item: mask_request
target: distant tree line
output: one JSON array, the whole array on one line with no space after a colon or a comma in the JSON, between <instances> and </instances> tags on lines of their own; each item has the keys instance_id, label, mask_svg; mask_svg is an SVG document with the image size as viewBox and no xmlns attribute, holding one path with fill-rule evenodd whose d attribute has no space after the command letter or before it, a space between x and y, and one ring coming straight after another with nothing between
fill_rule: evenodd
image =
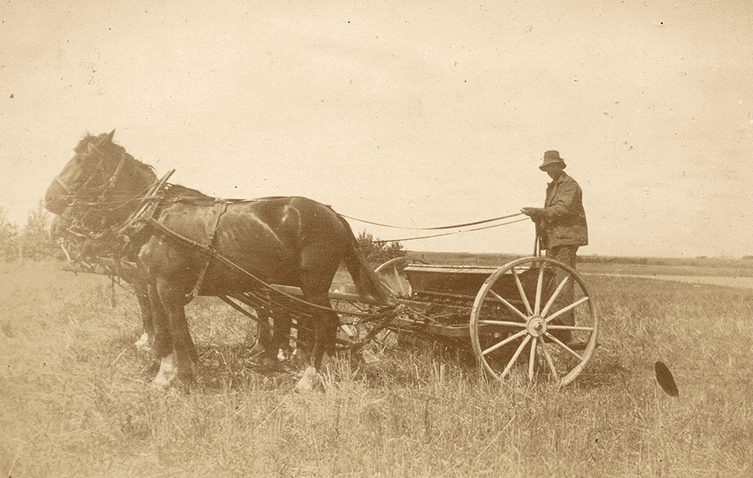
<instances>
[{"instance_id":1,"label":"distant tree line","mask_svg":"<svg viewBox=\"0 0 753 478\"><path fill-rule=\"evenodd\" d=\"M578 261L585 263L614 263L625 264L648 265L650 261L655 261L658 259L650 259L647 257L621 257L599 256L584 256L578 256Z\"/></svg>"},{"instance_id":2,"label":"distant tree line","mask_svg":"<svg viewBox=\"0 0 753 478\"><path fill-rule=\"evenodd\" d=\"M389 242L380 240L364 230L357 237L359 251L372 266L377 266L391 259L407 255L403 249L403 245L396 241Z\"/></svg>"},{"instance_id":3,"label":"distant tree line","mask_svg":"<svg viewBox=\"0 0 753 478\"><path fill-rule=\"evenodd\" d=\"M56 244L51 240L48 233L51 220L51 215L44 209L40 200L36 208L28 213L26 224L22 228L8 220L6 208L0 206L0 260L7 262L19 260L42 260L59 256L60 250Z\"/></svg>"}]
</instances>

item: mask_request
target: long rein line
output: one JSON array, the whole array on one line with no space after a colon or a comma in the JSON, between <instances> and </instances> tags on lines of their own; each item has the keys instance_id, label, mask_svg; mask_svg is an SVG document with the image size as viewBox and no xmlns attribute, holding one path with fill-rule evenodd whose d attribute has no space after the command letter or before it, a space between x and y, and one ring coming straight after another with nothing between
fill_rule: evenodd
<instances>
[{"instance_id":1,"label":"long rein line","mask_svg":"<svg viewBox=\"0 0 753 478\"><path fill-rule=\"evenodd\" d=\"M341 214L340 215L348 219L372 225L396 229L413 230L424 230L422 231L439 230L454 229L459 228L498 221L515 217L522 215L522 212L508 215L492 218L466 223L445 226L431 227L410 227L391 225L374 222Z\"/></svg>"},{"instance_id":2,"label":"long rein line","mask_svg":"<svg viewBox=\"0 0 753 478\"><path fill-rule=\"evenodd\" d=\"M471 226L489 223L524 215L522 213L512 214L488 219L455 225L434 227L422 228L406 227L383 224L352 217L342 214L341 216L352 220L368 224L397 229L407 229L421 231L456 229ZM393 242L402 242L447 236L466 232L470 232L494 228L529 220L525 217L511 221L479 227L436 234L427 235L416 237L409 237L398 239L378 240L372 241L379 244Z\"/></svg>"},{"instance_id":3,"label":"long rein line","mask_svg":"<svg viewBox=\"0 0 753 478\"><path fill-rule=\"evenodd\" d=\"M461 233L478 231L488 229L504 226L529 220L527 217L512 221L480 227L437 234L414 237L409 237L397 239L379 240L374 240L373 242L377 243L402 242L447 236Z\"/></svg>"}]
</instances>

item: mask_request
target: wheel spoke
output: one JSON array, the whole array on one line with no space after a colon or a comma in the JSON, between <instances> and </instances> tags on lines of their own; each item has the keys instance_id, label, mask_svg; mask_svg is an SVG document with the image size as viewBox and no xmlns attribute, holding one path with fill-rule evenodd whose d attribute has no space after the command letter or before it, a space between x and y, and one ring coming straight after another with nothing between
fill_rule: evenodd
<instances>
[{"instance_id":1,"label":"wheel spoke","mask_svg":"<svg viewBox=\"0 0 753 478\"><path fill-rule=\"evenodd\" d=\"M530 304L519 277L515 268L513 267L511 270L513 276L520 295L529 316L534 314L531 307Z\"/></svg>"},{"instance_id":2,"label":"wheel spoke","mask_svg":"<svg viewBox=\"0 0 753 478\"><path fill-rule=\"evenodd\" d=\"M486 355L513 341L527 333L526 329L521 331L508 337L500 342L482 351L482 355Z\"/></svg>"},{"instance_id":3,"label":"wheel spoke","mask_svg":"<svg viewBox=\"0 0 753 478\"><path fill-rule=\"evenodd\" d=\"M516 351L515 353L503 371L501 375L503 378L507 375L518 358L531 338L531 336L527 335Z\"/></svg>"},{"instance_id":4,"label":"wheel spoke","mask_svg":"<svg viewBox=\"0 0 753 478\"><path fill-rule=\"evenodd\" d=\"M594 329L594 327L580 326L558 325L547 325L547 330L560 330L581 331L592 332Z\"/></svg>"},{"instance_id":5,"label":"wheel spoke","mask_svg":"<svg viewBox=\"0 0 753 478\"><path fill-rule=\"evenodd\" d=\"M537 281L536 293L535 300L535 306L534 313L539 316L541 308L541 297L543 285L544 261L539 261L539 273Z\"/></svg>"},{"instance_id":6,"label":"wheel spoke","mask_svg":"<svg viewBox=\"0 0 753 478\"><path fill-rule=\"evenodd\" d=\"M536 346L537 340L533 339L531 342L529 361L528 369L528 373L529 381L533 381L534 375L535 364Z\"/></svg>"},{"instance_id":7,"label":"wheel spoke","mask_svg":"<svg viewBox=\"0 0 753 478\"><path fill-rule=\"evenodd\" d=\"M549 352L548 347L542 336L538 336L538 341L540 344L544 355L551 372L556 382L559 382L559 375L557 371L552 358Z\"/></svg>"},{"instance_id":8,"label":"wheel spoke","mask_svg":"<svg viewBox=\"0 0 753 478\"><path fill-rule=\"evenodd\" d=\"M561 315L590 300L588 296L582 298L570 305L559 310L550 316L545 319L548 324L551 321L555 318Z\"/></svg>"},{"instance_id":9,"label":"wheel spoke","mask_svg":"<svg viewBox=\"0 0 753 478\"><path fill-rule=\"evenodd\" d=\"M582 357L572 350L569 346L565 344L557 338L552 335L547 333L547 337L554 342L564 349L573 356L580 361L583 361Z\"/></svg>"},{"instance_id":10,"label":"wheel spoke","mask_svg":"<svg viewBox=\"0 0 753 478\"><path fill-rule=\"evenodd\" d=\"M527 324L519 322L504 321L486 320L479 320L479 325L497 325L515 327L520 327L525 328Z\"/></svg>"},{"instance_id":11,"label":"wheel spoke","mask_svg":"<svg viewBox=\"0 0 753 478\"><path fill-rule=\"evenodd\" d=\"M497 300L501 302L526 322L528 321L528 317L502 297L494 291L490 289L489 293L493 295Z\"/></svg>"},{"instance_id":12,"label":"wheel spoke","mask_svg":"<svg viewBox=\"0 0 753 478\"><path fill-rule=\"evenodd\" d=\"M557 288L552 295L540 315L545 317L549 310L552 305L571 277L569 275L563 279L560 283Z\"/></svg>"}]
</instances>

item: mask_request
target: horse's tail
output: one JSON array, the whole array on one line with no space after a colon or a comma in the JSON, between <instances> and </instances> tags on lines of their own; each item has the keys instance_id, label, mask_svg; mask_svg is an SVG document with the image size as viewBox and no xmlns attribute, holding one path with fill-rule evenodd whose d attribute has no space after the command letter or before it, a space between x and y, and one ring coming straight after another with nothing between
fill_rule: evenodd
<instances>
[{"instance_id":1,"label":"horse's tail","mask_svg":"<svg viewBox=\"0 0 753 478\"><path fill-rule=\"evenodd\" d=\"M349 238L349 244L344 258L348 271L357 287L360 297L365 300L371 299L386 305L392 303L385 288L375 272L368 263L358 251L358 242L350 226L344 218L340 217L340 219L347 231Z\"/></svg>"}]
</instances>

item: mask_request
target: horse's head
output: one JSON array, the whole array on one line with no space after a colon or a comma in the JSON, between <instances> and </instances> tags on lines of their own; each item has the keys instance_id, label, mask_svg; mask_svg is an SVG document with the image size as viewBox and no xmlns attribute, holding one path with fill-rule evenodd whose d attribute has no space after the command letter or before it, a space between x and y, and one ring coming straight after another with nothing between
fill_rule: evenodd
<instances>
[{"instance_id":1,"label":"horse's head","mask_svg":"<svg viewBox=\"0 0 753 478\"><path fill-rule=\"evenodd\" d=\"M54 214L61 215L72 204L75 199L81 199L85 196L92 196L104 190L106 178L104 169L106 165L107 151L109 145L116 146L112 142L114 130L110 133L94 136L88 135L82 139L74 149L75 154L53 181L48 188L45 195L45 207Z\"/></svg>"},{"instance_id":2,"label":"horse's head","mask_svg":"<svg viewBox=\"0 0 753 478\"><path fill-rule=\"evenodd\" d=\"M115 131L108 133L104 133L97 136L88 135L83 138L74 149L75 154L55 178L46 191L44 204L47 210L61 216L74 204L82 205L88 208L99 207L101 213L108 211L121 217L127 210L124 206L156 180L156 175L151 167L136 160L121 147L112 141Z\"/></svg>"}]
</instances>

